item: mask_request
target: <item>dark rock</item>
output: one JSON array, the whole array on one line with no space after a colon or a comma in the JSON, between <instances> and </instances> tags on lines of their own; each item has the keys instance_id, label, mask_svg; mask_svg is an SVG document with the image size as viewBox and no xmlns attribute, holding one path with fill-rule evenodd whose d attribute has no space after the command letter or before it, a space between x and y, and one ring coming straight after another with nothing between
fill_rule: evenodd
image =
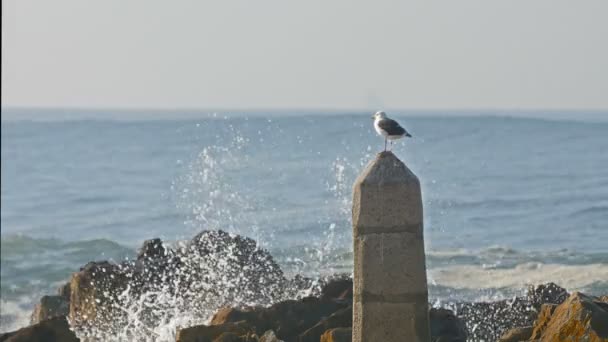
<instances>
[{"instance_id":1,"label":"dark rock","mask_svg":"<svg viewBox=\"0 0 608 342\"><path fill-rule=\"evenodd\" d=\"M321 297L325 299L346 300L352 301L353 295L353 280L349 277L343 277L341 278L331 279L328 283L323 286L321 292Z\"/></svg>"},{"instance_id":2,"label":"dark rock","mask_svg":"<svg viewBox=\"0 0 608 342\"><path fill-rule=\"evenodd\" d=\"M115 264L107 262L91 262L71 277L69 294L70 298L70 318L75 327L101 332L114 330L121 331L133 318L126 319L126 314L117 308L138 305L133 311L137 312L137 321L141 329L152 328L163 318L157 314L166 308L156 300L158 293L167 298L179 297L180 307L173 310L189 312L194 317L206 317L210 308L241 303L256 303L260 305L269 305L285 297L286 279L269 252L260 248L254 240L222 231L203 231L186 244L175 250L163 245L160 239L149 240L144 243L136 260Z\"/></svg>"},{"instance_id":3,"label":"dark rock","mask_svg":"<svg viewBox=\"0 0 608 342\"><path fill-rule=\"evenodd\" d=\"M280 340L272 330L268 330L259 338L259 342L285 342L281 340Z\"/></svg>"},{"instance_id":4,"label":"dark rock","mask_svg":"<svg viewBox=\"0 0 608 342\"><path fill-rule=\"evenodd\" d=\"M528 289L527 297L536 310L539 310L541 305L546 303L551 304L561 304L567 299L569 295L567 291L563 288L551 282L552 283L543 284L535 286L530 286Z\"/></svg>"},{"instance_id":5,"label":"dark rock","mask_svg":"<svg viewBox=\"0 0 608 342\"><path fill-rule=\"evenodd\" d=\"M178 331L176 342L213 342L223 334L227 333L225 338L233 338L233 336L239 337L248 334L253 331L252 326L246 322L242 321L238 322L228 322L216 325L200 325L182 329Z\"/></svg>"},{"instance_id":6,"label":"dark rock","mask_svg":"<svg viewBox=\"0 0 608 342\"><path fill-rule=\"evenodd\" d=\"M7 333L0 336L0 342L78 342L79 340L71 330L65 317L55 317L21 329L14 332Z\"/></svg>"},{"instance_id":7,"label":"dark rock","mask_svg":"<svg viewBox=\"0 0 608 342\"><path fill-rule=\"evenodd\" d=\"M34 308L31 318L31 324L35 324L48 319L56 317L67 316L69 313L69 301L62 296L42 296L39 303Z\"/></svg>"},{"instance_id":8,"label":"dark rock","mask_svg":"<svg viewBox=\"0 0 608 342\"><path fill-rule=\"evenodd\" d=\"M329 317L321 319L318 323L301 334L299 336L298 342L316 342L320 340L321 336L328 330L335 328L352 327L352 321L353 315L352 306L339 310L330 315Z\"/></svg>"},{"instance_id":9,"label":"dark rock","mask_svg":"<svg viewBox=\"0 0 608 342\"><path fill-rule=\"evenodd\" d=\"M533 329L534 328L531 326L526 327L509 329L497 342L513 342L528 341L532 335Z\"/></svg>"},{"instance_id":10,"label":"dark rock","mask_svg":"<svg viewBox=\"0 0 608 342\"><path fill-rule=\"evenodd\" d=\"M537 338L540 331L540 341L586 341L593 342L608 341L608 304L591 297L578 292L575 292L565 301L554 309L549 317L548 323L539 319L532 338ZM544 328L540 329L541 324Z\"/></svg>"},{"instance_id":11,"label":"dark rock","mask_svg":"<svg viewBox=\"0 0 608 342\"><path fill-rule=\"evenodd\" d=\"M69 280L68 282L61 286L57 289L57 294L62 297L67 301L69 302L71 295L71 286Z\"/></svg>"},{"instance_id":12,"label":"dark rock","mask_svg":"<svg viewBox=\"0 0 608 342\"><path fill-rule=\"evenodd\" d=\"M504 300L493 302L461 303L456 305L456 310L458 317L462 319L466 324L469 339L476 341L496 341L507 331L513 328L532 325L537 314L532 305L527 299L517 298L509 300Z\"/></svg>"},{"instance_id":13,"label":"dark rock","mask_svg":"<svg viewBox=\"0 0 608 342\"><path fill-rule=\"evenodd\" d=\"M320 342L352 342L352 328L334 328L336 329L331 329L325 332L320 338Z\"/></svg>"},{"instance_id":14,"label":"dark rock","mask_svg":"<svg viewBox=\"0 0 608 342\"><path fill-rule=\"evenodd\" d=\"M278 338L288 342L297 341L298 335L309 329L319 322L322 318L330 316L333 313L346 307L346 304L324 300L314 297L308 297L297 301L293 300L289 300L278 303L266 308L259 307L240 309L235 308L229 309L221 309L212 319L211 324L221 324L238 320L244 320L251 325L255 327L256 333L260 335L268 330L273 330L276 334Z\"/></svg>"},{"instance_id":15,"label":"dark rock","mask_svg":"<svg viewBox=\"0 0 608 342\"><path fill-rule=\"evenodd\" d=\"M441 308L431 308L429 312L431 335L431 341L454 342L466 342L467 338L467 332L465 323L456 316L452 311Z\"/></svg>"},{"instance_id":16,"label":"dark rock","mask_svg":"<svg viewBox=\"0 0 608 342\"><path fill-rule=\"evenodd\" d=\"M138 260L142 260L159 259L166 257L168 253L167 254L168 249L163 244L161 239L157 238L154 239L146 240L143 244L138 253L137 258Z\"/></svg>"}]
</instances>

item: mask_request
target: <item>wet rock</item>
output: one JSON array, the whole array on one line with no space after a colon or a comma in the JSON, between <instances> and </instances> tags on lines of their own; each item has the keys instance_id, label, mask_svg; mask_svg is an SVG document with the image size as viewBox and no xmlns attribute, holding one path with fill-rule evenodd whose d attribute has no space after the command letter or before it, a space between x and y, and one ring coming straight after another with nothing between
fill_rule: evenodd
<instances>
[{"instance_id":1,"label":"wet rock","mask_svg":"<svg viewBox=\"0 0 608 342\"><path fill-rule=\"evenodd\" d=\"M148 240L144 241L143 246L139 249L137 257L138 260L149 260L160 259L167 256L168 247L167 249L162 242L162 240L158 238Z\"/></svg>"},{"instance_id":2,"label":"wet rock","mask_svg":"<svg viewBox=\"0 0 608 342\"><path fill-rule=\"evenodd\" d=\"M540 309L538 316L534 323L533 330L532 335L531 333L530 339L535 340L540 339L547 326L548 325L553 314L558 305L556 304L543 304Z\"/></svg>"},{"instance_id":3,"label":"wet rock","mask_svg":"<svg viewBox=\"0 0 608 342\"><path fill-rule=\"evenodd\" d=\"M515 298L508 300L504 300L493 302L462 303L456 304L456 310L458 317L462 319L466 324L469 339L476 341L497 341L504 333L513 328L532 325L537 315L531 303L526 298Z\"/></svg>"},{"instance_id":4,"label":"wet rock","mask_svg":"<svg viewBox=\"0 0 608 342\"><path fill-rule=\"evenodd\" d=\"M439 308L431 308L429 313L431 336L431 341L452 342L466 342L467 338L467 331L465 323L450 310Z\"/></svg>"},{"instance_id":5,"label":"wet rock","mask_svg":"<svg viewBox=\"0 0 608 342\"><path fill-rule=\"evenodd\" d=\"M567 291L563 288L554 283L550 282L550 283L533 286L529 286L527 294L527 298L536 309L539 310L542 304L548 303L549 304L561 304L567 299L569 295Z\"/></svg>"},{"instance_id":6,"label":"wet rock","mask_svg":"<svg viewBox=\"0 0 608 342\"><path fill-rule=\"evenodd\" d=\"M78 272L72 275L70 283L70 304L69 315L71 323L75 326L102 325L107 325L116 320L121 318L120 312L114 309L114 304L119 302L118 297L128 286L129 278L118 265L105 261L101 262L91 262L86 265Z\"/></svg>"},{"instance_id":7,"label":"wet rock","mask_svg":"<svg viewBox=\"0 0 608 342\"><path fill-rule=\"evenodd\" d=\"M296 341L298 336L315 325L322 319L341 309L345 308L346 304L333 301L324 300L314 297L308 297L297 301L295 300L289 300L278 303L266 308L262 307L258 307L241 309L233 308L220 310L212 319L211 324L222 324L239 320L244 320L255 328L256 333L260 335L268 330L273 330L279 339L287 341Z\"/></svg>"},{"instance_id":8,"label":"wet rock","mask_svg":"<svg viewBox=\"0 0 608 342\"><path fill-rule=\"evenodd\" d=\"M42 296L40 302L35 306L30 320L31 324L35 324L45 320L50 319L56 317L67 316L69 313L69 301L62 296Z\"/></svg>"},{"instance_id":9,"label":"wet rock","mask_svg":"<svg viewBox=\"0 0 608 342\"><path fill-rule=\"evenodd\" d=\"M240 336L247 335L253 331L253 327L245 321L238 322L227 322L222 324L212 325L201 325L185 328L178 331L176 342L213 342L223 334L226 334L225 338L231 338L235 336L240 339Z\"/></svg>"},{"instance_id":10,"label":"wet rock","mask_svg":"<svg viewBox=\"0 0 608 342\"><path fill-rule=\"evenodd\" d=\"M352 342L352 328L337 328L331 329L326 331L320 338L320 342Z\"/></svg>"},{"instance_id":11,"label":"wet rock","mask_svg":"<svg viewBox=\"0 0 608 342\"><path fill-rule=\"evenodd\" d=\"M608 341L608 304L591 297L578 292L575 292L564 302L555 308L552 313L548 322L543 329L538 329L540 333L540 341L589 341L591 342ZM537 336L537 328L535 328L533 339ZM538 324L544 324L544 322L539 321Z\"/></svg>"},{"instance_id":12,"label":"wet rock","mask_svg":"<svg viewBox=\"0 0 608 342\"><path fill-rule=\"evenodd\" d=\"M282 340L280 340L272 330L268 330L259 338L259 342L285 342Z\"/></svg>"},{"instance_id":13,"label":"wet rock","mask_svg":"<svg viewBox=\"0 0 608 342\"><path fill-rule=\"evenodd\" d=\"M327 318L323 318L315 325L299 335L298 342L316 342L320 340L321 336L328 330L335 328L352 327L352 321L353 315L352 306L336 311Z\"/></svg>"},{"instance_id":14,"label":"wet rock","mask_svg":"<svg viewBox=\"0 0 608 342\"><path fill-rule=\"evenodd\" d=\"M531 326L526 327L509 329L497 342L513 342L528 341L532 335L533 329L534 328Z\"/></svg>"},{"instance_id":15,"label":"wet rock","mask_svg":"<svg viewBox=\"0 0 608 342\"><path fill-rule=\"evenodd\" d=\"M7 333L0 336L0 342L70 342L78 342L79 340L71 330L65 317L55 317L21 329L14 332Z\"/></svg>"},{"instance_id":16,"label":"wet rock","mask_svg":"<svg viewBox=\"0 0 608 342\"><path fill-rule=\"evenodd\" d=\"M269 305L282 297L287 281L282 271L269 252L259 247L255 240L219 230L217 231L204 231L193 238L187 246L178 251L182 261L182 274L197 283L204 284L213 284L221 280L218 275L224 279L229 280L215 287L218 300L222 300L225 304L238 303L258 303L262 305Z\"/></svg>"},{"instance_id":17,"label":"wet rock","mask_svg":"<svg viewBox=\"0 0 608 342\"><path fill-rule=\"evenodd\" d=\"M330 279L322 288L321 293L321 297L325 299L343 300L347 300L352 301L353 295L353 283L352 278L348 277L338 277L340 278Z\"/></svg>"}]
</instances>

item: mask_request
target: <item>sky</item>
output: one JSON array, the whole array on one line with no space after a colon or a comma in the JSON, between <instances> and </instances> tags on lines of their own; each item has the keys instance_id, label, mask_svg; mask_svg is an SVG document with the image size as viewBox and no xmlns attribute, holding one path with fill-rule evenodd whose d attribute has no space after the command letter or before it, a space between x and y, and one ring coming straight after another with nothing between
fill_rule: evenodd
<instances>
[{"instance_id":1,"label":"sky","mask_svg":"<svg viewBox=\"0 0 608 342\"><path fill-rule=\"evenodd\" d=\"M365 109L369 108L434 109L575 109L608 110L608 0L509 0L409 1L311 0L301 1L267 0L246 1L160 0L2 0L2 107L105 108L273 109Z\"/></svg>"}]
</instances>

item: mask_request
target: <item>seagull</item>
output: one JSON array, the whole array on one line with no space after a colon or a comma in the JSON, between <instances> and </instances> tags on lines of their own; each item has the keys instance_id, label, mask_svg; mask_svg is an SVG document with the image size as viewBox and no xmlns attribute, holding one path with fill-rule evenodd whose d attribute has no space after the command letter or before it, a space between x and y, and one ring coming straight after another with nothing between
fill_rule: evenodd
<instances>
[{"instance_id":1,"label":"seagull","mask_svg":"<svg viewBox=\"0 0 608 342\"><path fill-rule=\"evenodd\" d=\"M378 134L384 136L385 140L385 146L384 151L388 150L387 149L387 141L390 140L392 145L392 141L405 137L412 137L404 128L400 126L398 122L387 117L385 112L381 111L377 111L372 117L374 120L374 128Z\"/></svg>"}]
</instances>

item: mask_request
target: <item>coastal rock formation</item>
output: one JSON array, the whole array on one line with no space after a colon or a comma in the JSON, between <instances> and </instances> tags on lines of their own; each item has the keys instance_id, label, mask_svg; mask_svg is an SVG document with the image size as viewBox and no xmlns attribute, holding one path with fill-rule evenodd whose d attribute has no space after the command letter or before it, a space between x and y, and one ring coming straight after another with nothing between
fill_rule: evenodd
<instances>
[{"instance_id":1,"label":"coastal rock formation","mask_svg":"<svg viewBox=\"0 0 608 342\"><path fill-rule=\"evenodd\" d=\"M38 341L51 342L78 342L79 340L69 326L65 317L55 317L10 333L0 335L0 342L34 342Z\"/></svg>"},{"instance_id":2,"label":"coastal rock formation","mask_svg":"<svg viewBox=\"0 0 608 342\"><path fill-rule=\"evenodd\" d=\"M551 310L552 314L539 318L533 332L532 339L538 339L541 341L570 341L574 340L579 341L583 340L593 342L608 341L608 304L597 299L578 292L575 292L563 303Z\"/></svg>"},{"instance_id":3,"label":"coastal rock formation","mask_svg":"<svg viewBox=\"0 0 608 342\"><path fill-rule=\"evenodd\" d=\"M532 326L538 315L538 313L543 304L558 304L563 302L567 298L568 294L566 290L553 283L548 283L529 287L526 297L518 297L511 299L492 302L460 303L456 306L457 315L466 322L469 338L474 340L495 341L499 339L511 329L522 327Z\"/></svg>"},{"instance_id":4,"label":"coastal rock formation","mask_svg":"<svg viewBox=\"0 0 608 342\"><path fill-rule=\"evenodd\" d=\"M530 326L529 327L515 328L511 329L504 334L497 342L513 342L528 341L532 335L534 327Z\"/></svg>"},{"instance_id":5,"label":"coastal rock formation","mask_svg":"<svg viewBox=\"0 0 608 342\"><path fill-rule=\"evenodd\" d=\"M508 331L499 341L504 342L535 341L546 342L588 341L593 342L608 341L608 304L600 299L575 292L560 304L542 303L538 316L533 325Z\"/></svg>"},{"instance_id":6,"label":"coastal rock formation","mask_svg":"<svg viewBox=\"0 0 608 342\"><path fill-rule=\"evenodd\" d=\"M109 334L113 331L118 331L135 319L142 331L155 326L160 318L159 314L165 307L179 305L178 310L189 313L191 317L205 319L215 308L242 303L255 303L261 305L269 305L286 297L287 280L269 252L260 248L254 240L222 231L203 231L188 242L174 249L167 246L159 239L146 240L138 254L137 259L116 264L108 262L91 262L72 276L69 289L69 316L72 323L77 329L104 331ZM158 298L179 298L173 303L159 302Z\"/></svg>"},{"instance_id":7,"label":"coastal rock formation","mask_svg":"<svg viewBox=\"0 0 608 342\"><path fill-rule=\"evenodd\" d=\"M320 342L352 342L352 328L337 328L335 329L331 329L326 331L320 338Z\"/></svg>"},{"instance_id":8,"label":"coastal rock formation","mask_svg":"<svg viewBox=\"0 0 608 342\"><path fill-rule=\"evenodd\" d=\"M264 334L267 330L273 330L278 338L288 342L297 340L299 336L319 322L323 317L327 317L337 311L346 307L346 304L323 300L315 297L308 297L297 301L295 300L289 300L278 303L266 308L262 307L253 307L241 309L233 308L227 308L218 311L211 321L212 325L220 325L229 322L245 321L255 328L256 334L260 335ZM323 329L316 337L317 341L324 331Z\"/></svg>"},{"instance_id":9,"label":"coastal rock formation","mask_svg":"<svg viewBox=\"0 0 608 342\"><path fill-rule=\"evenodd\" d=\"M56 317L66 317L69 313L69 300L62 296L56 295L52 296L46 295L40 298L40 302L36 305L34 309L30 320L31 324L36 324L42 321L50 319Z\"/></svg>"},{"instance_id":10,"label":"coastal rock formation","mask_svg":"<svg viewBox=\"0 0 608 342\"><path fill-rule=\"evenodd\" d=\"M431 308L429 311L430 326L431 332L431 341L446 342L466 342L468 334L465 323L450 310L439 308Z\"/></svg>"},{"instance_id":11,"label":"coastal rock formation","mask_svg":"<svg viewBox=\"0 0 608 342\"><path fill-rule=\"evenodd\" d=\"M94 325L99 325L108 326L113 322L121 319L120 311L115 310L115 303L119 302L119 296L127 289L129 276L119 265L114 264L105 262L91 262L86 265L78 272L73 275L70 281L70 302L69 317L72 325L79 327Z\"/></svg>"},{"instance_id":12,"label":"coastal rock formation","mask_svg":"<svg viewBox=\"0 0 608 342\"><path fill-rule=\"evenodd\" d=\"M202 325L181 329L177 335L176 342L204 342L225 341L236 338L240 340L240 336L247 335L253 331L253 327L245 321L240 321L238 322L227 322L222 324L210 325Z\"/></svg>"}]
</instances>

